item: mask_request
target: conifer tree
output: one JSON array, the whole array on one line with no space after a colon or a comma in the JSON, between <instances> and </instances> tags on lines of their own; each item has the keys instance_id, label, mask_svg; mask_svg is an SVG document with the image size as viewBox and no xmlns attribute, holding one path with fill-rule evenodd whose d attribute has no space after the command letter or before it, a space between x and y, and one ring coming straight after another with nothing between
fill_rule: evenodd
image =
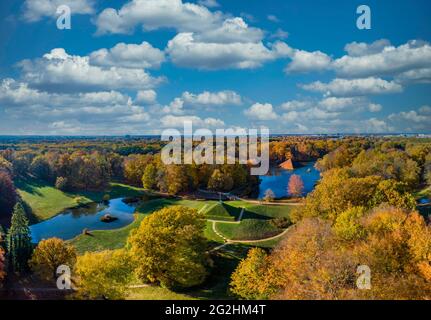
<instances>
[{"instance_id":1,"label":"conifer tree","mask_svg":"<svg viewBox=\"0 0 431 320\"><path fill-rule=\"evenodd\" d=\"M5 242L6 234L2 226L0 224L0 251L1 249L1 248L6 249Z\"/></svg>"},{"instance_id":2,"label":"conifer tree","mask_svg":"<svg viewBox=\"0 0 431 320\"><path fill-rule=\"evenodd\" d=\"M28 267L28 260L30 259L32 252L32 246L30 232L28 224L28 220L26 217L24 209L21 203L17 203L14 208L14 209L11 221L11 226L7 234L7 248L10 265L13 271L17 272L21 271L25 271Z\"/></svg>"}]
</instances>

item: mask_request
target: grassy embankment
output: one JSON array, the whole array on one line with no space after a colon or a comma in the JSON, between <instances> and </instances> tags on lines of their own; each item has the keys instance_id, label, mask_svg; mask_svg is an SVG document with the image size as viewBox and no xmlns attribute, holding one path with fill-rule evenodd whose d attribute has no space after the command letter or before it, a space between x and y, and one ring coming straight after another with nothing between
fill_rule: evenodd
<instances>
[{"instance_id":1,"label":"grassy embankment","mask_svg":"<svg viewBox=\"0 0 431 320\"><path fill-rule=\"evenodd\" d=\"M69 208L75 207L79 205L96 201L100 202L105 194L109 194L111 199L122 197L134 197L144 194L144 189L117 183L112 183L109 189L101 192L64 192L57 189L48 183L33 179L28 179L24 180L19 180L15 182L19 193L24 201L32 209L31 224L36 222L48 219L62 212Z\"/></svg>"}]
</instances>

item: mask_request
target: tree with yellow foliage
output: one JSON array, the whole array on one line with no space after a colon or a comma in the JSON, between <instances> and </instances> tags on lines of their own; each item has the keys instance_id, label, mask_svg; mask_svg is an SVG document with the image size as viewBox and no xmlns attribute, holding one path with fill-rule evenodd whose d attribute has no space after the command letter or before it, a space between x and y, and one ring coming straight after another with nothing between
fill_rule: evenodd
<instances>
[{"instance_id":1,"label":"tree with yellow foliage","mask_svg":"<svg viewBox=\"0 0 431 320\"><path fill-rule=\"evenodd\" d=\"M382 179L377 176L370 176L362 178L357 178L352 176L349 170L345 169L333 169L325 172L321 180L313 192L308 195L306 199L306 204L303 210L299 210L293 217L294 221L298 221L305 217L319 217L335 221L338 215L351 207L360 206L368 207L370 201L374 195L376 187Z\"/></svg>"},{"instance_id":2,"label":"tree with yellow foliage","mask_svg":"<svg viewBox=\"0 0 431 320\"><path fill-rule=\"evenodd\" d=\"M72 269L76 260L76 251L74 247L66 243L62 240L58 238L51 238L46 240L42 240L37 246L33 253L32 257L29 262L31 269L42 278L48 280L56 279L57 275L56 273L57 269L60 265L67 265Z\"/></svg>"},{"instance_id":3,"label":"tree with yellow foliage","mask_svg":"<svg viewBox=\"0 0 431 320\"><path fill-rule=\"evenodd\" d=\"M78 257L75 267L75 272L78 290L77 295L78 298L98 299L121 299L125 298L128 283L131 281L133 274L133 266L130 258L126 250L122 249L118 250L108 250L92 253L88 252L83 255Z\"/></svg>"},{"instance_id":4,"label":"tree with yellow foliage","mask_svg":"<svg viewBox=\"0 0 431 320\"><path fill-rule=\"evenodd\" d=\"M269 289L264 287L265 283L262 281L262 277L265 273L267 269L268 257L264 250L259 248L250 249L246 258L241 261L237 268L236 272L233 273L231 277L230 289L233 294L246 299L267 299L269 296Z\"/></svg>"},{"instance_id":5,"label":"tree with yellow foliage","mask_svg":"<svg viewBox=\"0 0 431 320\"><path fill-rule=\"evenodd\" d=\"M136 267L136 274L143 281L149 283L156 283L166 287L189 287L197 285L203 282L207 274L206 267L209 262L206 253L207 242L203 233L205 226L204 215L197 212L197 210L180 206L174 206L168 208L164 208L145 218L139 227L130 234L128 241L128 246Z\"/></svg>"},{"instance_id":6,"label":"tree with yellow foliage","mask_svg":"<svg viewBox=\"0 0 431 320\"><path fill-rule=\"evenodd\" d=\"M263 267L260 259L257 264L261 277L253 277L254 267L247 264L240 264L231 278L235 279L241 275L253 279L253 285L248 285L247 290L235 291L242 297L261 297L265 295L277 299L431 299L431 228L417 212L406 212L399 208L381 207L365 213L361 208L350 209L339 215L336 224L317 218L306 218L299 222L273 252L268 256ZM371 271L371 288L366 290L357 288L356 282L358 278L357 269L358 265L367 265ZM252 261L251 256L244 261Z\"/></svg>"},{"instance_id":7,"label":"tree with yellow foliage","mask_svg":"<svg viewBox=\"0 0 431 320\"><path fill-rule=\"evenodd\" d=\"M347 241L358 240L364 238L366 231L359 220L366 214L366 209L363 207L353 207L348 209L342 213L338 216L335 223L333 227L335 234L341 239Z\"/></svg>"}]
</instances>

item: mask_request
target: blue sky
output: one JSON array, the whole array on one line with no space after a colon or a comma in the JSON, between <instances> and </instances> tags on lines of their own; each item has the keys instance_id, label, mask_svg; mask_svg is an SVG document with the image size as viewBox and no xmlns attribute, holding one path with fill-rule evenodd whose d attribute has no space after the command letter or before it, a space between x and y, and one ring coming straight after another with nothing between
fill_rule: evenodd
<instances>
[{"instance_id":1,"label":"blue sky","mask_svg":"<svg viewBox=\"0 0 431 320\"><path fill-rule=\"evenodd\" d=\"M159 133L163 128L182 127L184 120L191 120L196 128L249 128L268 127L272 133L336 133L431 132L431 3L426 0L371 1L313 0L203 0L199 1L163 0L106 1L96 0L29 0L25 1L3 1L0 6L0 134L77 134L144 134ZM363 3L371 8L371 30L359 30L356 26L356 8ZM58 30L56 8L62 4L68 4L71 10L72 29Z\"/></svg>"}]
</instances>

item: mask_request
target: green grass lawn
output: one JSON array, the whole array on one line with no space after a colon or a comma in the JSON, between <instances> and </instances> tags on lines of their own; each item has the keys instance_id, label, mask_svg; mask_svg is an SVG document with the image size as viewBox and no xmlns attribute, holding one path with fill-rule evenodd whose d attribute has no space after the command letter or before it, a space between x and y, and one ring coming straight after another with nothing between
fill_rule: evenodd
<instances>
[{"instance_id":1,"label":"green grass lawn","mask_svg":"<svg viewBox=\"0 0 431 320\"><path fill-rule=\"evenodd\" d=\"M273 248L277 246L283 239L283 237L279 237L281 238L278 238L266 241L258 242L251 244L245 244L245 245L253 247L266 248Z\"/></svg>"},{"instance_id":2,"label":"green grass lawn","mask_svg":"<svg viewBox=\"0 0 431 320\"><path fill-rule=\"evenodd\" d=\"M204 236L209 240L218 243L222 243L224 242L222 238L215 233L212 226L212 222L208 221L206 221L206 227L204 231Z\"/></svg>"},{"instance_id":3,"label":"green grass lawn","mask_svg":"<svg viewBox=\"0 0 431 320\"><path fill-rule=\"evenodd\" d=\"M128 290L128 294L126 298L128 300L193 300L197 299L186 294L178 293L172 291L168 289L156 286L147 286L149 287L136 288L132 288Z\"/></svg>"},{"instance_id":4,"label":"green grass lawn","mask_svg":"<svg viewBox=\"0 0 431 320\"><path fill-rule=\"evenodd\" d=\"M266 205L262 204L262 205L244 202L242 201L227 201L226 204L230 206L239 208L244 207L246 210L244 217L262 216L272 218L279 218L284 217L288 218L291 212L294 207L292 206L278 205L280 206L274 205Z\"/></svg>"},{"instance_id":5,"label":"green grass lawn","mask_svg":"<svg viewBox=\"0 0 431 320\"><path fill-rule=\"evenodd\" d=\"M33 215L30 220L34 223L35 222L51 218L52 217L68 208L74 207L78 205L77 201L75 200L75 196L70 195L58 190L51 186L37 180L29 179L24 181L22 180L16 181L16 186L20 195L27 205L31 207Z\"/></svg>"},{"instance_id":6,"label":"green grass lawn","mask_svg":"<svg viewBox=\"0 0 431 320\"><path fill-rule=\"evenodd\" d=\"M226 203L215 202L213 203L209 203L205 208L203 211L208 219L217 220L233 221L239 216L241 209L224 204Z\"/></svg>"},{"instance_id":7,"label":"green grass lawn","mask_svg":"<svg viewBox=\"0 0 431 320\"><path fill-rule=\"evenodd\" d=\"M235 240L257 240L266 238L274 236L282 232L282 230L272 225L269 220L251 219L242 220L240 224L231 224L227 223L217 222L216 228L221 234L225 235L228 239Z\"/></svg>"},{"instance_id":8,"label":"green grass lawn","mask_svg":"<svg viewBox=\"0 0 431 320\"><path fill-rule=\"evenodd\" d=\"M108 249L115 249L123 247L131 230L139 226L145 216L163 208L174 205L181 205L194 208L199 210L205 206L206 201L185 200L161 198L147 201L138 207L135 216L135 221L131 224L123 228L112 230L108 230L92 231L92 236L86 235L80 235L70 241L77 249L79 253L83 253L87 251L98 251ZM247 240L260 239L278 234L281 230L271 225L267 216L259 216L266 220L245 218L240 224L230 224L219 222L217 224L217 230L231 239L238 240ZM204 232L205 236L211 241L218 243L223 243L222 239L213 231L211 223L207 222ZM248 205L248 204L240 201L236 203L237 212L240 207ZM217 202L209 201L210 205ZM276 207L276 208L285 209L285 207ZM260 246L265 247L263 242Z\"/></svg>"},{"instance_id":9,"label":"green grass lawn","mask_svg":"<svg viewBox=\"0 0 431 320\"><path fill-rule=\"evenodd\" d=\"M15 182L19 193L24 201L32 210L32 215L29 222L34 223L48 219L70 208L78 206L79 204L102 201L104 195L109 194L111 199L123 197L134 197L146 194L143 189L113 182L108 190L97 192L64 192L57 189L45 182L34 179L27 179L25 180L18 180Z\"/></svg>"}]
</instances>

